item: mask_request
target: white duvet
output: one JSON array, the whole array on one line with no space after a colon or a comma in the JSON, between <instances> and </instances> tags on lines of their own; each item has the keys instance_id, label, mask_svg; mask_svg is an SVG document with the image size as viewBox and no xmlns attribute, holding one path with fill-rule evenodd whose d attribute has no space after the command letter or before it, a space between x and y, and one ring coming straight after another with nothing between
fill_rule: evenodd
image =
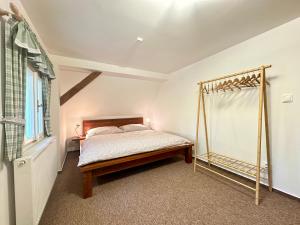
<instances>
[{"instance_id":1,"label":"white duvet","mask_svg":"<svg viewBox=\"0 0 300 225\"><path fill-rule=\"evenodd\" d=\"M190 143L190 141L184 138L174 135L168 133L151 130L144 130L142 131L138 131L119 133L115 134L97 135L89 138L84 141L81 147L81 149L78 166L82 166L90 163L122 157L145 152L153 151L164 147L168 147L176 145L182 145Z\"/></svg>"}]
</instances>

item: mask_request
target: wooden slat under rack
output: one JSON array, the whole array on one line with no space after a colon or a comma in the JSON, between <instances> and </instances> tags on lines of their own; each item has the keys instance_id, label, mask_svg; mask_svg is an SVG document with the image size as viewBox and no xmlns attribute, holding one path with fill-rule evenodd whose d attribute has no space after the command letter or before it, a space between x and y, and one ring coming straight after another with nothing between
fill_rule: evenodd
<instances>
[{"instance_id":1,"label":"wooden slat under rack","mask_svg":"<svg viewBox=\"0 0 300 225\"><path fill-rule=\"evenodd\" d=\"M198 159L203 160L209 162L209 163L223 168L228 169L241 174L252 177L256 177L257 166L253 164L240 160L236 159L216 153L210 151L208 155L207 153L201 155L197 157ZM266 172L266 168L261 167L263 168L260 168L261 173L265 173Z\"/></svg>"}]
</instances>

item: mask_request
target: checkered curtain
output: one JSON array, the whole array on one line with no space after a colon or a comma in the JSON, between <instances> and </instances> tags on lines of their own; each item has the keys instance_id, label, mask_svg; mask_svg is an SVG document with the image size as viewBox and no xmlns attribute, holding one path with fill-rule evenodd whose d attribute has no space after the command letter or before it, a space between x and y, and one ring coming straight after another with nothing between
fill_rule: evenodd
<instances>
[{"instance_id":1,"label":"checkered curtain","mask_svg":"<svg viewBox=\"0 0 300 225\"><path fill-rule=\"evenodd\" d=\"M43 98L44 128L45 136L51 136L50 119L50 99L51 79L55 79L55 75L50 61L37 40L36 36L31 30L26 21L17 21L13 18L10 18L6 21L1 19L1 30L0 34L1 38L1 75L4 89L3 110L3 116L0 117L0 122L4 124L4 158L11 161L22 156L22 147L24 139L25 113L26 78L27 62L33 66L40 74L42 78L43 93Z\"/></svg>"},{"instance_id":2,"label":"checkered curtain","mask_svg":"<svg viewBox=\"0 0 300 225\"><path fill-rule=\"evenodd\" d=\"M24 137L25 113L26 74L27 60L27 50L20 48L13 42L16 34L16 21L10 20L7 22L1 21L1 39L2 37L1 43L2 67L1 72L3 76L4 88L4 100L3 117L2 121L4 122L4 158L10 161L21 156L22 152L22 146Z\"/></svg>"},{"instance_id":3,"label":"checkered curtain","mask_svg":"<svg viewBox=\"0 0 300 225\"><path fill-rule=\"evenodd\" d=\"M47 136L51 136L52 134L52 132L50 122L50 105L51 87L51 80L46 76L42 76L42 87L43 91L42 92L43 104L43 108L44 126L44 135Z\"/></svg>"}]
</instances>

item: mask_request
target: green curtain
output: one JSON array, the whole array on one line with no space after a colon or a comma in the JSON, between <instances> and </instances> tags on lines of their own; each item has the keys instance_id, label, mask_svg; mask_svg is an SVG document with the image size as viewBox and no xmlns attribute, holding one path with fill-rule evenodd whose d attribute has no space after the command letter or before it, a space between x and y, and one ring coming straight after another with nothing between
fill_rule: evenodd
<instances>
[{"instance_id":1,"label":"green curtain","mask_svg":"<svg viewBox=\"0 0 300 225\"><path fill-rule=\"evenodd\" d=\"M1 74L4 88L3 111L3 115L0 119L0 123L4 123L4 158L11 161L22 156L22 147L24 138L25 114L26 75L27 63L30 63L35 69L39 71L43 81L43 98L44 102L43 106L44 118L45 136L51 136L50 117L50 99L51 79L55 78L52 64L37 40L36 36L31 30L26 21L19 22L12 18L11 18L6 21L1 19Z\"/></svg>"},{"instance_id":2,"label":"green curtain","mask_svg":"<svg viewBox=\"0 0 300 225\"><path fill-rule=\"evenodd\" d=\"M6 22L2 21L2 26L4 26L2 38L4 39L2 42L4 46L0 46L3 53L4 66L2 71L4 84L4 100L3 117L2 121L4 122L4 158L10 161L21 156L22 152L22 146L24 137L25 113L26 70L27 62L27 50L20 48L13 42L16 35L16 29L17 21L10 20Z\"/></svg>"},{"instance_id":3,"label":"green curtain","mask_svg":"<svg viewBox=\"0 0 300 225\"><path fill-rule=\"evenodd\" d=\"M53 66L49 59L47 55L39 43L35 34L30 28L30 27L26 21L24 20L25 21L18 22L16 35L14 41L16 45L27 50L28 54L28 62L38 71L43 75L48 77L51 81L51 79L55 79L55 75L53 70Z\"/></svg>"},{"instance_id":4,"label":"green curtain","mask_svg":"<svg viewBox=\"0 0 300 225\"><path fill-rule=\"evenodd\" d=\"M43 107L44 129L44 136L51 136L52 134L50 120L50 106L51 84L51 80L56 78L53 70L53 66L42 47L40 45L35 34L32 31L26 21L22 21L18 23L18 31L15 39L15 43L20 47L28 50L28 61L39 73L42 79L42 87Z\"/></svg>"},{"instance_id":5,"label":"green curtain","mask_svg":"<svg viewBox=\"0 0 300 225\"><path fill-rule=\"evenodd\" d=\"M43 92L42 90L43 105L43 109L44 127L44 135L47 136L51 136L52 134L52 132L50 122L50 105L51 87L51 80L46 76L42 76L42 86Z\"/></svg>"}]
</instances>

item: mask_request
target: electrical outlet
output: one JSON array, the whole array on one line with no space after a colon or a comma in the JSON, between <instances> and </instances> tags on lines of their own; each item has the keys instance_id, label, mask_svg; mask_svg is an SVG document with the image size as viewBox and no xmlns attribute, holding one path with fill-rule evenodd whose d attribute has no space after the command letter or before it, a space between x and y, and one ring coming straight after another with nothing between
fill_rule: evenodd
<instances>
[{"instance_id":1,"label":"electrical outlet","mask_svg":"<svg viewBox=\"0 0 300 225\"><path fill-rule=\"evenodd\" d=\"M289 93L284 93L286 94L282 94L281 98L281 102L284 103L293 103L293 94Z\"/></svg>"}]
</instances>

